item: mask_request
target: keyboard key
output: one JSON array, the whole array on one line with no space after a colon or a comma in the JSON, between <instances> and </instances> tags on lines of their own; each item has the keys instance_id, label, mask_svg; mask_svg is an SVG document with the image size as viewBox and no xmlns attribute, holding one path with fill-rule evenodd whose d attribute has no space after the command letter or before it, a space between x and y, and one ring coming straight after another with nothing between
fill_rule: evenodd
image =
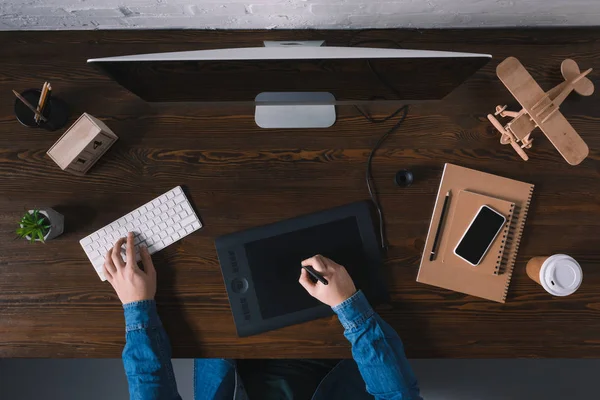
<instances>
[{"instance_id":1,"label":"keyboard key","mask_svg":"<svg viewBox=\"0 0 600 400\"><path fill-rule=\"evenodd\" d=\"M186 226L189 224L193 223L196 219L194 215L191 215L187 217L180 222L181 226L185 227Z\"/></svg>"},{"instance_id":2,"label":"keyboard key","mask_svg":"<svg viewBox=\"0 0 600 400\"><path fill-rule=\"evenodd\" d=\"M159 199L156 199L151 202L151 203L154 208L157 207L159 207L161 203Z\"/></svg>"},{"instance_id":3,"label":"keyboard key","mask_svg":"<svg viewBox=\"0 0 600 400\"><path fill-rule=\"evenodd\" d=\"M193 226L192 225L191 223L189 226L188 224L185 228L186 232L189 233L193 232L194 230Z\"/></svg>"},{"instance_id":4,"label":"keyboard key","mask_svg":"<svg viewBox=\"0 0 600 400\"><path fill-rule=\"evenodd\" d=\"M169 207L173 207L175 206L175 202L172 200L168 200L170 201L167 201L166 205Z\"/></svg>"},{"instance_id":5,"label":"keyboard key","mask_svg":"<svg viewBox=\"0 0 600 400\"><path fill-rule=\"evenodd\" d=\"M196 222L193 223L192 226L195 230L200 228L201 226L201 224L200 223L196 221Z\"/></svg>"},{"instance_id":6,"label":"keyboard key","mask_svg":"<svg viewBox=\"0 0 600 400\"><path fill-rule=\"evenodd\" d=\"M172 234L176 231L171 227L168 227L166 231L168 234Z\"/></svg>"},{"instance_id":7,"label":"keyboard key","mask_svg":"<svg viewBox=\"0 0 600 400\"><path fill-rule=\"evenodd\" d=\"M157 241L155 244L148 248L149 252L153 253L161 250L165 247L163 242L161 241Z\"/></svg>"},{"instance_id":8,"label":"keyboard key","mask_svg":"<svg viewBox=\"0 0 600 400\"><path fill-rule=\"evenodd\" d=\"M173 200L175 203L179 203L178 204L183 202L187 200L185 198L182 193L181 195L176 196Z\"/></svg>"},{"instance_id":9,"label":"keyboard key","mask_svg":"<svg viewBox=\"0 0 600 400\"><path fill-rule=\"evenodd\" d=\"M91 239L94 241L95 241L99 239L99 236L97 232L95 232L91 235Z\"/></svg>"},{"instance_id":10,"label":"keyboard key","mask_svg":"<svg viewBox=\"0 0 600 400\"><path fill-rule=\"evenodd\" d=\"M173 189L173 193L176 195L182 194L182 190L179 186Z\"/></svg>"},{"instance_id":11,"label":"keyboard key","mask_svg":"<svg viewBox=\"0 0 600 400\"><path fill-rule=\"evenodd\" d=\"M132 212L131 215L135 218L137 218L141 216L141 215L140 211L136 210Z\"/></svg>"},{"instance_id":12,"label":"keyboard key","mask_svg":"<svg viewBox=\"0 0 600 400\"><path fill-rule=\"evenodd\" d=\"M125 217L125 220L128 222L132 221L134 219L132 215L131 214L127 214Z\"/></svg>"},{"instance_id":13,"label":"keyboard key","mask_svg":"<svg viewBox=\"0 0 600 400\"><path fill-rule=\"evenodd\" d=\"M92 238L89 236L81 240L81 242L80 242L82 246L84 246L88 245L92 243Z\"/></svg>"},{"instance_id":14,"label":"keyboard key","mask_svg":"<svg viewBox=\"0 0 600 400\"><path fill-rule=\"evenodd\" d=\"M173 192L171 191L169 191L166 195L168 199L172 199L175 196Z\"/></svg>"},{"instance_id":15,"label":"keyboard key","mask_svg":"<svg viewBox=\"0 0 600 400\"><path fill-rule=\"evenodd\" d=\"M174 209L176 212L180 212L184 209L180 206L182 205L176 205Z\"/></svg>"},{"instance_id":16,"label":"keyboard key","mask_svg":"<svg viewBox=\"0 0 600 400\"><path fill-rule=\"evenodd\" d=\"M101 267L98 269L102 270L102 265L103 265L105 260L103 255L102 257L98 257L92 260L92 264L95 266Z\"/></svg>"}]
</instances>

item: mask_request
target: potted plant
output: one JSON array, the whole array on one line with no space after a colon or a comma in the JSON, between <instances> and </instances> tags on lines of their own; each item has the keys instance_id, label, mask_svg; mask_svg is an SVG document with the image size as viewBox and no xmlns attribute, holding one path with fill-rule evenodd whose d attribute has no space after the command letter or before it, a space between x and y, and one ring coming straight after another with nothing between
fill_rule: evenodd
<instances>
[{"instance_id":1,"label":"potted plant","mask_svg":"<svg viewBox=\"0 0 600 400\"><path fill-rule=\"evenodd\" d=\"M53 239L63 233L64 229L64 216L51 208L46 208L44 209L38 209L28 210L19 222L20 227L15 231L18 237L27 239L31 242L39 241L44 242L47 240Z\"/></svg>"}]
</instances>

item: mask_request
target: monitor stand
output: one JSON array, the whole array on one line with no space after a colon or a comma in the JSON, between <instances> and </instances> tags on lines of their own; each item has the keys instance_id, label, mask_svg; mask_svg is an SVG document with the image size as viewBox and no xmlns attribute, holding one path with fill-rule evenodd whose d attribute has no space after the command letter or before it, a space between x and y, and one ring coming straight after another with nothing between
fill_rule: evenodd
<instances>
[{"instance_id":1,"label":"monitor stand","mask_svg":"<svg viewBox=\"0 0 600 400\"><path fill-rule=\"evenodd\" d=\"M326 128L331 126L335 123L336 117L335 104L334 106L335 98L330 92L262 92L256 96L255 102L264 102L275 103L271 105L257 105L255 111L255 121L258 126L262 128Z\"/></svg>"},{"instance_id":2,"label":"monitor stand","mask_svg":"<svg viewBox=\"0 0 600 400\"><path fill-rule=\"evenodd\" d=\"M274 104L256 106L255 115L255 121L260 128L326 128L332 126L336 121L335 98L330 92L262 92L255 97L255 102L269 102ZM315 41L263 41L265 47L321 47L324 43L323 39Z\"/></svg>"}]
</instances>

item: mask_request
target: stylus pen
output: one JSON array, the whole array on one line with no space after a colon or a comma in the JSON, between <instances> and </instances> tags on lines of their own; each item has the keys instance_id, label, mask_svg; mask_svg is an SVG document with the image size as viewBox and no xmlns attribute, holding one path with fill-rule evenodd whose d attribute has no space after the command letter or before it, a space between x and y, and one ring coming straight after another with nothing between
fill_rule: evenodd
<instances>
[{"instance_id":1,"label":"stylus pen","mask_svg":"<svg viewBox=\"0 0 600 400\"><path fill-rule=\"evenodd\" d=\"M450 191L448 191L445 198L440 219L437 230L432 249L430 256L430 261L433 261L435 258L439 240L443 224L449 201L450 193Z\"/></svg>"},{"instance_id":2,"label":"stylus pen","mask_svg":"<svg viewBox=\"0 0 600 400\"><path fill-rule=\"evenodd\" d=\"M324 285L328 285L328 281L320 274L313 269L303 265L301 265L312 277L316 279Z\"/></svg>"}]
</instances>

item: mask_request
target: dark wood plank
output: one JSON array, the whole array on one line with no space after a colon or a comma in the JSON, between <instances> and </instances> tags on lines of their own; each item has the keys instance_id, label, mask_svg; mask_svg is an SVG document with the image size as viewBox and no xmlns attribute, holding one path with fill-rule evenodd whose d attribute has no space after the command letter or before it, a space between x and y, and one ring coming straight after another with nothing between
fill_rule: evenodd
<instances>
[{"instance_id":1,"label":"dark wood plank","mask_svg":"<svg viewBox=\"0 0 600 400\"><path fill-rule=\"evenodd\" d=\"M198 31L0 32L0 215L0 357L119 357L124 341L122 308L110 285L99 282L77 240L175 185L184 184L206 227L154 256L159 274L158 305L177 357L347 357L351 354L336 318L327 318L249 338L237 339L213 243L219 235L367 198L363 172L369 149L393 123L374 125L367 122L351 107L338 107L339 118L333 128L317 130L260 130L253 122L253 106L149 106L85 64L87 58L133 53L255 46L263 40L326 39L329 45L343 45L366 39L395 39L407 48L485 52L495 56L491 62L441 103L413 106L407 120L378 153L372 167L385 211L391 247L384 266L394 301L379 313L400 332L409 357L600 357L600 252L598 245L600 218L600 136L596 131L600 113L600 97L570 97L561 109L591 148L589 157L579 166L571 168L538 132L529 163L522 162L508 146L503 146L484 116L502 102L517 105L493 73L498 62L510 55L518 57L545 90L560 82L559 65L563 58L575 58L583 68L593 67L592 81L600 70L600 29L574 29L406 31ZM537 184L506 305L495 303L414 282L444 161ZM103 119L121 138L84 178L60 172L44 153L61 134L22 128L12 115L13 99L10 90L39 86L46 78L52 81L54 92L71 104L74 120L83 110ZM524 274L525 263L531 256L565 252L581 261L585 279L579 292L565 299L552 298ZM13 240L14 225L25 207L52 206L67 215L66 234L43 246ZM408 167L416 172L416 183L408 189L397 189L391 181L396 170ZM378 106L370 111L382 117L390 109Z\"/></svg>"}]
</instances>

